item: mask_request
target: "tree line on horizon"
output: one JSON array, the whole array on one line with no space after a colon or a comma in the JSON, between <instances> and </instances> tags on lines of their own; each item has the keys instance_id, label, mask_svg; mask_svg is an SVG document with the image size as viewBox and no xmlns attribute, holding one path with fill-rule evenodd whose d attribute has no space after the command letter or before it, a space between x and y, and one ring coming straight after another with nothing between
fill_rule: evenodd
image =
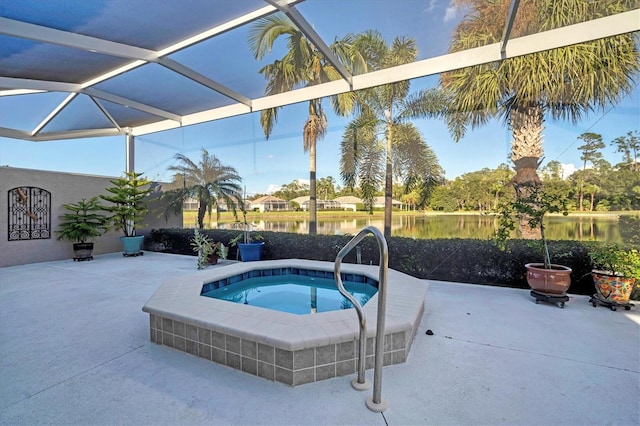
<instances>
[{"instance_id":1,"label":"tree line on horizon","mask_svg":"<svg viewBox=\"0 0 640 426\"><path fill-rule=\"evenodd\" d=\"M605 159L601 151L606 147L601 135L594 133L584 133L578 137L584 142L578 149L581 153L582 168L565 177L562 164L558 161L550 161L541 170L541 179L545 192L561 197L570 211L611 211L640 210L640 131L630 131L626 135L615 138L611 143L623 156L623 162L613 164ZM450 212L461 211L473 211L484 212L497 211L500 205L513 200L516 194L510 189L516 172L504 162L495 169L486 168L464 174L451 180L447 180L435 186L430 195L421 202L420 194L415 191L405 193L401 181L394 184L394 198L404 203L408 208ZM330 200L343 195L353 195L361 198L362 192L359 188L340 187L332 176L318 179L318 199ZM301 196L309 196L309 186L297 179L271 194L288 201ZM382 187L375 191L375 196L383 195ZM256 194L254 198L268 194Z\"/></svg>"},{"instance_id":2,"label":"tree line on horizon","mask_svg":"<svg viewBox=\"0 0 640 426\"><path fill-rule=\"evenodd\" d=\"M640 131L629 131L626 135L618 137L610 142L622 156L622 162L614 164L605 159L602 151L606 146L600 134L588 132L577 137L584 143L576 148L581 152L582 168L565 177L562 164L558 161L550 161L541 170L541 180L545 192L557 197L572 211L613 211L640 210ZM393 198L402 202L408 210L426 210L450 212L462 211L495 212L503 205L514 200L515 196L512 186L516 172L504 162L494 169L486 168L464 174L451 180L443 180L433 187L426 198L418 188L408 192L401 179L396 179L392 191ZM244 199L240 184L242 179L233 167L225 165L215 156L209 154L203 147L200 160L196 162L181 154L175 156L178 164L170 166L169 170L175 172L173 183L163 196L168 202L168 209L177 212L182 210L183 203L188 199L194 198L199 201L198 220L199 227L203 227L205 213L211 214L222 202L235 213L245 207L240 204ZM332 175L318 179L316 189L319 200L331 200L337 197L351 195L362 198L364 192L358 187L340 186ZM271 195L289 201L302 196L310 196L309 184L296 179L271 194L254 194L251 199ZM370 194L374 196L384 196L384 189L380 186ZM363 204L364 210L373 211L373 206Z\"/></svg>"}]
</instances>

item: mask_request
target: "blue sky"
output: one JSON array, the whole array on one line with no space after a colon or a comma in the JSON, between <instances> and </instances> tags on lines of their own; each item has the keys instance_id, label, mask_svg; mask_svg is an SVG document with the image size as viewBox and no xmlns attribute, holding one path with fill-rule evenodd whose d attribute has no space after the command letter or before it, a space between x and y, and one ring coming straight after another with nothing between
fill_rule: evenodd
<instances>
[{"instance_id":1,"label":"blue sky","mask_svg":"<svg viewBox=\"0 0 640 426\"><path fill-rule=\"evenodd\" d=\"M267 142L260 126L258 113L137 137L136 142L136 169L154 180L169 180L168 166L174 164L173 157L177 152L197 160L203 147L221 159L223 163L235 167L243 178L248 193L263 193L297 179L309 179L309 156L303 152L301 134L307 111L307 103L283 107L271 138ZM371 0L372 6L365 17L359 2L340 2L344 16L361 16L356 20L336 20L322 12L322 8L337 0L302 3L298 7L309 19L324 40L333 40L334 36L376 28L390 41L396 36L409 35L415 37L420 50L419 59L446 53L450 31L460 19L460 12L444 1L407 0L402 2ZM114 137L42 142L31 142L0 138L0 165L98 175L119 176L125 168L125 141L123 136ZM416 124L436 154L449 179L485 167L494 168L508 160L511 136L505 125L496 121L469 133L461 142L453 142L444 124L434 120L416 120ZM601 134L607 145L615 138L640 129L640 88L635 91L614 108L604 111L595 111L577 124L547 121L544 134L545 162L556 160L570 167L581 167L578 136L587 131ZM325 101L329 130L325 138L318 143L317 169L319 178L332 176L339 182L339 143L347 119L333 115L329 103ZM401 29L390 15L403 12L399 8L414 7L416 3L423 5L422 14L412 14L410 19L403 19ZM412 81L412 89L417 90L437 84L437 78L431 77ZM18 112L32 128L42 118L34 118L36 108ZM621 155L608 145L604 157L613 164L621 161ZM236 33L230 32L227 37L235 37L246 49L246 28ZM233 88L234 76L216 76L217 80ZM282 54L277 48L274 54L264 59L263 63L270 63ZM189 66L197 66L185 57L179 57ZM238 52L238 59L249 52ZM0 109L0 126L3 113Z\"/></svg>"},{"instance_id":2,"label":"blue sky","mask_svg":"<svg viewBox=\"0 0 640 426\"><path fill-rule=\"evenodd\" d=\"M264 192L297 179L308 179L309 158L302 148L301 130L306 117L306 104L297 104L283 108L271 139L265 140L259 121L259 114L253 114L137 137L136 142L136 169L154 180L167 180L171 178L166 168L174 163L173 156L178 152L196 160L202 147L239 171L248 193ZM125 168L125 139L121 136L114 137L42 142L30 142L0 138L0 164L16 167L112 176L119 176ZM606 144L605 158L612 163L620 162L622 158L609 143L615 138L640 128L640 90L636 90L616 107L608 111L592 113L578 124L547 121L544 134L545 162L556 160L564 164L581 167L578 136L587 131L601 134ZM507 160L510 150L510 134L502 123L495 122L471 132L458 144L452 141L444 124L434 120L416 120L416 124L436 154L449 179L485 167L494 168ZM318 178L332 176L339 181L339 145L346 119L334 116L327 103L329 130L325 138L318 143L317 164Z\"/></svg>"}]
</instances>

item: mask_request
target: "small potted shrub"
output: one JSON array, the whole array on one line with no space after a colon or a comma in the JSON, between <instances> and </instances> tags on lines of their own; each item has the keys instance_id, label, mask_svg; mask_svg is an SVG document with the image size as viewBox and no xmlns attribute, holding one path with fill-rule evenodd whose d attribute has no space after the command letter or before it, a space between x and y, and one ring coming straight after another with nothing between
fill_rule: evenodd
<instances>
[{"instance_id":1,"label":"small potted shrub","mask_svg":"<svg viewBox=\"0 0 640 426\"><path fill-rule=\"evenodd\" d=\"M103 209L97 197L93 197L88 200L83 199L75 203L64 204L65 213L60 217L61 221L57 230L58 240L67 240L73 242L74 257L74 261L78 261L93 260L92 254L94 246L93 240L97 237L101 236L107 229L105 216L101 212Z\"/></svg>"},{"instance_id":2,"label":"small potted shrub","mask_svg":"<svg viewBox=\"0 0 640 426\"><path fill-rule=\"evenodd\" d=\"M244 228L243 232L239 234L229 242L231 246L237 246L242 262L253 261L257 261L261 260L262 252L265 244L264 239L261 235L252 233L251 226L245 222L244 224L241 224Z\"/></svg>"},{"instance_id":3,"label":"small potted shrub","mask_svg":"<svg viewBox=\"0 0 640 426\"><path fill-rule=\"evenodd\" d=\"M243 202L242 205L243 222L236 222L233 227L237 229L242 229L242 232L239 234L229 242L231 246L237 246L242 261L244 262L261 260L262 252L265 244L264 239L261 235L252 233L252 225L249 224L246 219L246 211Z\"/></svg>"},{"instance_id":4,"label":"small potted shrub","mask_svg":"<svg viewBox=\"0 0 640 426\"><path fill-rule=\"evenodd\" d=\"M136 227L141 226L141 222L144 218L148 211L147 198L152 191L150 187L150 181L142 177L142 173L125 172L125 176L109 181L114 185L105 189L112 195L100 195L100 198L113 204L103 207L110 215L108 220L116 231L122 231L124 235L121 238L124 256L137 256L143 254L142 248L144 236L136 236Z\"/></svg>"},{"instance_id":5,"label":"small potted shrub","mask_svg":"<svg viewBox=\"0 0 640 426\"><path fill-rule=\"evenodd\" d=\"M596 306L597 302L602 302L613 310L619 305L624 306L626 310L631 308L629 301L636 285L640 286L640 252L634 248L625 248L617 244L610 244L600 243L588 252L593 268L592 272L596 293L591 299L591 303Z\"/></svg>"},{"instance_id":6,"label":"small potted shrub","mask_svg":"<svg viewBox=\"0 0 640 426\"><path fill-rule=\"evenodd\" d=\"M197 269L204 269L209 264L216 264L219 258L226 259L227 253L227 249L222 242L212 243L206 235L200 232L198 228L194 228L194 235L191 239L191 245L194 251L198 253Z\"/></svg>"},{"instance_id":7,"label":"small potted shrub","mask_svg":"<svg viewBox=\"0 0 640 426\"><path fill-rule=\"evenodd\" d=\"M559 301L561 308L568 299L565 294L571 283L571 268L563 265L552 264L545 233L544 217L548 213L559 213L568 214L563 197L550 194L545 192L540 184L520 185L520 189L525 195L503 206L500 212L500 223L496 239L500 246L504 249L504 244L517 224L523 224L533 229L539 228L543 247L542 262L526 264L527 282L533 291L532 296L536 297L536 301L541 300ZM548 295L557 296L557 300L545 297Z\"/></svg>"}]
</instances>

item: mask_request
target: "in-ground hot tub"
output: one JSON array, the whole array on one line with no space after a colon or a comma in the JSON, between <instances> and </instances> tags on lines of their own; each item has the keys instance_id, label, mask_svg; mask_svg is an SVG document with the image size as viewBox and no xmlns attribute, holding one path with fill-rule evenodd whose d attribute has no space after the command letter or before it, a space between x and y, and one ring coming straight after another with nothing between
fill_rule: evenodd
<instances>
[{"instance_id":1,"label":"in-ground hot tub","mask_svg":"<svg viewBox=\"0 0 640 426\"><path fill-rule=\"evenodd\" d=\"M262 270L269 274L284 274L302 270L329 276L333 271L334 263L294 259L284 260L237 263L166 281L143 307L143 311L150 314L150 337L153 342L171 347L261 377L294 386L339 376L356 373L359 325L354 308L304 315L293 314L201 296L211 286L231 285L245 277ZM424 310L424 301L428 287L426 282L390 269L388 274L385 330L384 365L405 362ZM367 321L367 368L373 368L378 294L363 306ZM341 264L341 273L353 274L378 282L378 266Z\"/></svg>"}]
</instances>

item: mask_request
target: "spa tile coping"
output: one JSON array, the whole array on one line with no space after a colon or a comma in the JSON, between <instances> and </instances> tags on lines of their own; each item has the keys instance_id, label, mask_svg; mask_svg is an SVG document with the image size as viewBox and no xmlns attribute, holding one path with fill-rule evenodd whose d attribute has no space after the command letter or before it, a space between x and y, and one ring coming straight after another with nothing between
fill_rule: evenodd
<instances>
[{"instance_id":1,"label":"spa tile coping","mask_svg":"<svg viewBox=\"0 0 640 426\"><path fill-rule=\"evenodd\" d=\"M293 314L201 296L202 285L257 269L293 268L334 271L334 263L299 259L235 263L168 280L161 286L142 308L144 312L247 339L288 350L296 350L338 343L359 338L359 324L355 309L342 310L303 315ZM388 272L385 334L411 330L419 319L428 287L427 282L389 268ZM367 328L367 337L375 337L378 305L378 293L364 305ZM379 276L379 267L375 265L362 265L342 263L341 272L358 274L378 280Z\"/></svg>"}]
</instances>

